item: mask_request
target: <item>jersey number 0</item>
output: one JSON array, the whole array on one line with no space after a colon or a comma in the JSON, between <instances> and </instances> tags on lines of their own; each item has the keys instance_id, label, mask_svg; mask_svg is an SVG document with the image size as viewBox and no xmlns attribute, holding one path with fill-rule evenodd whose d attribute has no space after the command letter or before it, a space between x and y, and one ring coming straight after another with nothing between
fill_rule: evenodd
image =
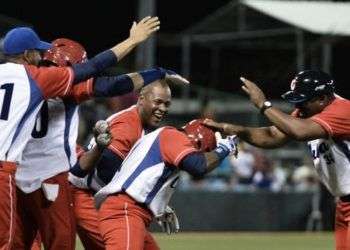
<instances>
[{"instance_id":1,"label":"jersey number 0","mask_svg":"<svg viewBox=\"0 0 350 250\"><path fill-rule=\"evenodd\" d=\"M44 102L37 117L34 128L33 127L32 136L34 138L42 138L46 136L48 129L48 105L47 101L44 101Z\"/></svg>"}]
</instances>

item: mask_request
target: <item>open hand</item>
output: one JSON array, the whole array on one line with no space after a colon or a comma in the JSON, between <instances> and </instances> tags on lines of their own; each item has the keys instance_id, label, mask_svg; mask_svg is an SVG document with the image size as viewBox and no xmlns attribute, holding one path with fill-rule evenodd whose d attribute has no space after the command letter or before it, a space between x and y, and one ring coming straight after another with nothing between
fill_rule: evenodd
<instances>
[{"instance_id":1,"label":"open hand","mask_svg":"<svg viewBox=\"0 0 350 250\"><path fill-rule=\"evenodd\" d=\"M214 131L218 131L222 133L225 133L224 128L224 123L219 123L214 121L214 120L206 118L202 123L206 126L214 130Z\"/></svg>"},{"instance_id":2,"label":"open hand","mask_svg":"<svg viewBox=\"0 0 350 250\"><path fill-rule=\"evenodd\" d=\"M130 39L132 39L137 44L142 42L149 38L153 33L159 30L160 26L160 22L158 18L159 17L151 17L150 16L143 18L138 24L134 21L132 26L130 30Z\"/></svg>"},{"instance_id":3,"label":"open hand","mask_svg":"<svg viewBox=\"0 0 350 250\"><path fill-rule=\"evenodd\" d=\"M205 119L202 123L206 126L225 135L234 135L238 134L240 127L240 126L234 124L224 123L220 123L216 122L211 119Z\"/></svg>"},{"instance_id":4,"label":"open hand","mask_svg":"<svg viewBox=\"0 0 350 250\"><path fill-rule=\"evenodd\" d=\"M261 109L263 105L263 104L266 100L265 94L262 91L255 83L242 77L240 79L243 83L242 87L243 91L247 93L252 103L259 109Z\"/></svg>"},{"instance_id":5,"label":"open hand","mask_svg":"<svg viewBox=\"0 0 350 250\"><path fill-rule=\"evenodd\" d=\"M162 68L159 68L160 72L161 70L162 75L164 75L164 79L165 79L176 85L180 85L185 86L189 84L190 82L185 78L175 72L174 71Z\"/></svg>"}]
</instances>

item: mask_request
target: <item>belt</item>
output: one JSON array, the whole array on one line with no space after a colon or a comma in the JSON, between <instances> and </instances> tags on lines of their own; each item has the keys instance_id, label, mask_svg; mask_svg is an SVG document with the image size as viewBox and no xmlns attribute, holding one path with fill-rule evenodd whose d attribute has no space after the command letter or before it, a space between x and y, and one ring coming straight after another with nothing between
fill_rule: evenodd
<instances>
[{"instance_id":1,"label":"belt","mask_svg":"<svg viewBox=\"0 0 350 250\"><path fill-rule=\"evenodd\" d=\"M0 162L0 171L3 171L8 173L13 174L16 172L17 164L15 162L1 161Z\"/></svg>"},{"instance_id":2,"label":"belt","mask_svg":"<svg viewBox=\"0 0 350 250\"><path fill-rule=\"evenodd\" d=\"M348 195L347 195L339 197L339 199L343 202L350 202L350 194Z\"/></svg>"}]
</instances>

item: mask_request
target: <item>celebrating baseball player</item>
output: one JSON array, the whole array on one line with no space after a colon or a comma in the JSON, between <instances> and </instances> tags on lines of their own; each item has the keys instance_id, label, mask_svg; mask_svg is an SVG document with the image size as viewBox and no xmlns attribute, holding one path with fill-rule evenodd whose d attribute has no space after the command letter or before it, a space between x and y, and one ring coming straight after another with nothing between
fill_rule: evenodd
<instances>
[{"instance_id":1,"label":"celebrating baseball player","mask_svg":"<svg viewBox=\"0 0 350 250\"><path fill-rule=\"evenodd\" d=\"M17 167L16 163L22 161L22 152L30 138L31 132L30 128L34 126L35 120L45 99L68 96L70 93L73 85L96 75L122 58L138 44L143 41L159 28L159 22L157 18L148 18L140 24L133 23L129 38L111 49L99 54L87 62L69 67L37 67L41 59L41 51L51 48L51 44L41 41L37 34L30 28L24 27L12 29L5 36L2 49L5 56L6 63L0 65L0 88L5 95L1 103L0 128L2 132L0 140L0 157L1 163L0 173L2 177L1 193L5 196L1 199L0 228L0 249L11 249L16 227L14 217L16 213L16 192L14 175Z\"/></svg>"},{"instance_id":2,"label":"celebrating baseball player","mask_svg":"<svg viewBox=\"0 0 350 250\"><path fill-rule=\"evenodd\" d=\"M247 79L241 78L243 84L242 88L248 95L253 104L274 124L269 127L253 128L224 123L219 123L209 120L203 122L208 126L216 129L226 134L235 134L244 141L262 148L277 148L291 140L308 141L309 148L314 161L314 165L322 182L335 197L339 197L336 210L335 234L336 238L336 250L350 249L350 216L349 212L350 204L350 140L350 101L335 94L335 83L332 77L326 73L319 71L307 70L297 74L291 83L290 90L281 96L296 107L290 116L271 104L257 85Z\"/></svg>"},{"instance_id":3,"label":"celebrating baseball player","mask_svg":"<svg viewBox=\"0 0 350 250\"><path fill-rule=\"evenodd\" d=\"M113 138L111 144L105 149L102 152L101 158L96 169L91 170L93 166L89 168L82 166L76 165L71 169L71 173L69 177L70 181L75 187L73 191L78 234L83 244L86 249L106 249L99 229L98 212L95 207L93 198L93 194L100 190L104 186L108 184L137 140L157 127L167 113L171 103L171 91L165 79L156 81L142 89L136 105L112 115L107 119L109 126L109 130Z\"/></svg>"},{"instance_id":4,"label":"celebrating baseball player","mask_svg":"<svg viewBox=\"0 0 350 250\"><path fill-rule=\"evenodd\" d=\"M95 196L96 206L100 207L99 214L101 233L106 245L106 250L126 249L135 250L150 249L154 250L159 248L147 228L153 218L163 216L166 210L167 205L173 193L179 178L179 171L183 170L195 176L201 176L215 169L226 156L231 153L236 153L236 142L233 136L222 139L218 137L215 144L215 133L201 125L201 121L197 120L190 123L180 130L170 127L162 127L142 137L135 144L109 184L102 188Z\"/></svg>"}]
</instances>

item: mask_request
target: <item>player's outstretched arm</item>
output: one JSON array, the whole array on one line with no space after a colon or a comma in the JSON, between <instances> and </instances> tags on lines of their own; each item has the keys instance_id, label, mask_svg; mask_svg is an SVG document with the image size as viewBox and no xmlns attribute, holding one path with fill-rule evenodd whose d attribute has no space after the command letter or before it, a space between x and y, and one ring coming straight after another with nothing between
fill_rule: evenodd
<instances>
[{"instance_id":1,"label":"player's outstretched arm","mask_svg":"<svg viewBox=\"0 0 350 250\"><path fill-rule=\"evenodd\" d=\"M94 79L94 89L93 93L95 97L109 97L121 95L134 91L140 90L142 88L158 80L165 79L169 83L185 85L189 84L188 80L182 77L178 74L173 71L160 68L154 68L146 70L122 75L115 76L103 77L98 77Z\"/></svg>"},{"instance_id":2,"label":"player's outstretched arm","mask_svg":"<svg viewBox=\"0 0 350 250\"><path fill-rule=\"evenodd\" d=\"M138 23L134 22L130 30L130 34L128 38L111 49L118 59L119 62L124 56L125 56L134 48L139 44L146 40L147 39L154 33L159 30L160 21L159 21L158 17L151 17L149 16L144 18Z\"/></svg>"},{"instance_id":3,"label":"player's outstretched arm","mask_svg":"<svg viewBox=\"0 0 350 250\"><path fill-rule=\"evenodd\" d=\"M281 146L285 144L289 141L288 136L282 132L274 126L266 127L247 127L234 124L224 123L219 123L214 121L210 119L205 119L203 124L209 127L226 135L237 135L241 139L255 146L263 148L276 148Z\"/></svg>"},{"instance_id":4,"label":"player's outstretched arm","mask_svg":"<svg viewBox=\"0 0 350 250\"><path fill-rule=\"evenodd\" d=\"M277 108L275 107L263 108L263 104L265 103L266 99L265 95L258 85L251 81L242 77L240 78L243 83L242 89L246 92L249 97L251 101L272 123L280 131L281 131L290 138L295 140L302 141L310 140L320 138L327 138L328 136L327 132L317 123L309 119L301 119L285 113Z\"/></svg>"}]
</instances>

